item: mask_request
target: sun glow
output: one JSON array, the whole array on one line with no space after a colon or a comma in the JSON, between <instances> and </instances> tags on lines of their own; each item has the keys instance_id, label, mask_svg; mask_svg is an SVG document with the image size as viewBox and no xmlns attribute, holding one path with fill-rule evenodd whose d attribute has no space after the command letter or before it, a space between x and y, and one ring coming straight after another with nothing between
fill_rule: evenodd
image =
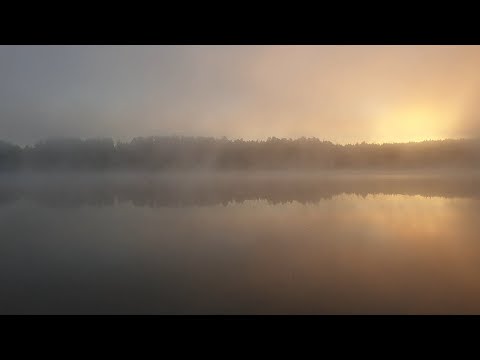
<instances>
[{"instance_id":1,"label":"sun glow","mask_svg":"<svg viewBox=\"0 0 480 360\"><path fill-rule=\"evenodd\" d=\"M416 142L428 140L438 140L448 138L451 133L452 123L459 116L451 109L443 109L436 110L434 106L429 107L423 106L414 106L399 110L385 111L378 115L380 118L375 122L376 126L373 132L373 136L381 142Z\"/></svg>"}]
</instances>

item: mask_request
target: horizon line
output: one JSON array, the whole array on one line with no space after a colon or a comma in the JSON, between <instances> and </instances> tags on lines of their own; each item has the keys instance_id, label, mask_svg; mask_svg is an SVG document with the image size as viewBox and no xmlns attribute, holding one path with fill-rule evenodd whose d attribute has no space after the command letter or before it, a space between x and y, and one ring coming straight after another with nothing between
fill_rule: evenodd
<instances>
[{"instance_id":1,"label":"horizon line","mask_svg":"<svg viewBox=\"0 0 480 360\"><path fill-rule=\"evenodd\" d=\"M115 145L119 143L128 143L136 139L163 138L210 139L217 141L228 141L233 142L237 141L244 142L253 142L262 143L274 140L290 141L307 140L316 140L322 142L330 143L334 145L342 146L363 145L392 145L415 144L430 142L457 141L471 141L480 140L478 137L467 137L431 139L391 142L377 142L373 141L369 142L364 140L355 142L350 142L342 143L313 136L285 137L270 136L262 139L246 139L242 137L235 138L224 136L187 135L181 135L172 134L168 135L140 135L131 137L129 140L122 140L107 136L88 136L84 137L66 136L52 136L43 138L32 143L19 145L19 144L8 140L0 139L0 142L8 143L14 145L22 147L34 146L39 143L47 141L66 140L80 140L84 141L91 140L112 140Z\"/></svg>"}]
</instances>

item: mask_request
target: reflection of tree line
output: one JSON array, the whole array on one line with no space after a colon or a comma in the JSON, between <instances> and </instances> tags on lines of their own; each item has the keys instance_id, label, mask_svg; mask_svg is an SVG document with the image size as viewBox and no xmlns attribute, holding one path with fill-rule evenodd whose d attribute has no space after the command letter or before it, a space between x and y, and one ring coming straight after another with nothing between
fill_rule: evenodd
<instances>
[{"instance_id":1,"label":"reflection of tree line","mask_svg":"<svg viewBox=\"0 0 480 360\"><path fill-rule=\"evenodd\" d=\"M188 168L241 169L332 169L355 168L413 168L454 166L455 167L480 167L480 140L451 140L396 144L366 144L340 145L314 138L286 139L269 138L265 141L251 141L220 139L201 137L149 137L147 138L135 138L129 142L115 142L111 139L55 139L39 142L32 146L21 147L0 141L0 170L9 170L25 168L32 169L159 169Z\"/></svg>"},{"instance_id":2,"label":"reflection of tree line","mask_svg":"<svg viewBox=\"0 0 480 360\"><path fill-rule=\"evenodd\" d=\"M170 179L143 180L137 179L122 180L74 181L58 181L38 183L4 182L0 185L0 204L5 204L24 199L48 206L57 207L74 207L83 205L98 206L112 206L116 203L131 202L136 206L163 207L208 206L224 204L231 202L241 203L248 200L265 200L270 203L275 204L296 201L304 204L313 203L345 193L366 196L370 194L394 194L451 197L459 197L480 198L480 178L475 177L451 178L356 178L315 178L291 179L270 177L270 178L189 180L185 181Z\"/></svg>"}]
</instances>

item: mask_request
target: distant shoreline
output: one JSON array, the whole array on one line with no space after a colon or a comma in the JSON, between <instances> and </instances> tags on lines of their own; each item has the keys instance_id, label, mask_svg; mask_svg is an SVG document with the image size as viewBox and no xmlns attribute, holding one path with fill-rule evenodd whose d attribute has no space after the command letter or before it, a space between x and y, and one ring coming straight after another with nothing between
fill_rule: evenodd
<instances>
[{"instance_id":1,"label":"distant shoreline","mask_svg":"<svg viewBox=\"0 0 480 360\"><path fill-rule=\"evenodd\" d=\"M0 141L0 171L125 171L246 171L386 171L391 172L433 170L447 171L453 169L480 169L480 140L476 139L445 140L390 144L367 144L341 145L315 138L286 139L270 138L265 141L251 141L220 139L201 137L149 137L145 138L135 138L129 142L115 142L111 139L55 139L42 141L32 146L23 147Z\"/></svg>"}]
</instances>

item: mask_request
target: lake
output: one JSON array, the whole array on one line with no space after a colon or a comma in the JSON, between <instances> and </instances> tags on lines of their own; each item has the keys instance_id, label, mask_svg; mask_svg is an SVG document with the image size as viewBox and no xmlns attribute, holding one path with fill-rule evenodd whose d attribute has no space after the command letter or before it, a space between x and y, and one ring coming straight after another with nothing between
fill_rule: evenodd
<instances>
[{"instance_id":1,"label":"lake","mask_svg":"<svg viewBox=\"0 0 480 360\"><path fill-rule=\"evenodd\" d=\"M463 314L480 313L480 175L476 173L421 173L417 173L229 174L16 174L0 174L0 313L5 314Z\"/></svg>"}]
</instances>

